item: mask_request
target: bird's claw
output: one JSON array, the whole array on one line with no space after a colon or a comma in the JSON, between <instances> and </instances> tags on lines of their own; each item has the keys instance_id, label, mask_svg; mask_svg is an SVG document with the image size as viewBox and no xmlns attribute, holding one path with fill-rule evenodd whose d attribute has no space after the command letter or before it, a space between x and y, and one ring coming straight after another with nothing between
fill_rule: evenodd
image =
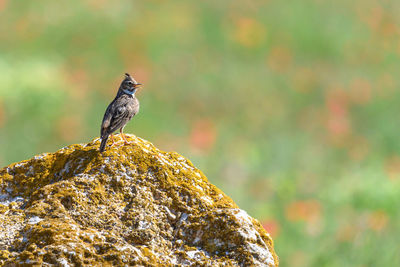
<instances>
[{"instance_id":1,"label":"bird's claw","mask_svg":"<svg viewBox=\"0 0 400 267\"><path fill-rule=\"evenodd\" d=\"M127 140L125 135L121 132L121 136L124 141L124 145L127 145L132 143Z\"/></svg>"}]
</instances>

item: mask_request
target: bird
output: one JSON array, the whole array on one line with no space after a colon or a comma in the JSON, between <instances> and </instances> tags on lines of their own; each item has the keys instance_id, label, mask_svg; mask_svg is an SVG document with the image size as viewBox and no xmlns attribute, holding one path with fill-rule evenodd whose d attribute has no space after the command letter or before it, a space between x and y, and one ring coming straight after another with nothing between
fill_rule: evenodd
<instances>
[{"instance_id":1,"label":"bird","mask_svg":"<svg viewBox=\"0 0 400 267\"><path fill-rule=\"evenodd\" d=\"M126 139L123 133L124 126L139 112L139 102L135 95L136 91L143 85L137 82L130 74L126 73L124 79L121 83L116 96L114 99L109 105L106 110L102 121L100 134L101 140L100 148L99 150L101 153L105 151L106 144L109 136L111 136L112 144L114 144L113 135L112 135L115 131L119 129L122 137L127 145L129 143Z\"/></svg>"}]
</instances>

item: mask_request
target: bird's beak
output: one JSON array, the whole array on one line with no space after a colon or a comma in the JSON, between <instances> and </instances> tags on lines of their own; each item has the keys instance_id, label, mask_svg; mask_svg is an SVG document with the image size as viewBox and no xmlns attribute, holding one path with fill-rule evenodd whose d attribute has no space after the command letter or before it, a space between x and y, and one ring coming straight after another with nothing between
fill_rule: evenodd
<instances>
[{"instance_id":1,"label":"bird's beak","mask_svg":"<svg viewBox=\"0 0 400 267\"><path fill-rule=\"evenodd\" d=\"M143 85L140 83L136 83L138 84L135 84L134 88L137 89L142 87Z\"/></svg>"}]
</instances>

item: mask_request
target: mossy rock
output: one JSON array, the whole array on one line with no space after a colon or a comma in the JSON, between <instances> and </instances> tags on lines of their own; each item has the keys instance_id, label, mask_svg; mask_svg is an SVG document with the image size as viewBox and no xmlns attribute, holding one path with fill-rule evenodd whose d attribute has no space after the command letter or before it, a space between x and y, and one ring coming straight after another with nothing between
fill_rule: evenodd
<instances>
[{"instance_id":1,"label":"mossy rock","mask_svg":"<svg viewBox=\"0 0 400 267\"><path fill-rule=\"evenodd\" d=\"M273 241L257 220L250 217L220 190L208 182L206 177L187 159L176 153L160 151L149 142L128 134L129 145L118 142L102 154L98 152L99 142L98 138L87 144L70 145L54 153L43 154L22 162L10 165L0 170L0 265L10 266L22 264L32 266L50 264L58 265L97 266L103 265L176 266L182 265L205 266L278 266L278 260L273 248Z\"/></svg>"}]
</instances>

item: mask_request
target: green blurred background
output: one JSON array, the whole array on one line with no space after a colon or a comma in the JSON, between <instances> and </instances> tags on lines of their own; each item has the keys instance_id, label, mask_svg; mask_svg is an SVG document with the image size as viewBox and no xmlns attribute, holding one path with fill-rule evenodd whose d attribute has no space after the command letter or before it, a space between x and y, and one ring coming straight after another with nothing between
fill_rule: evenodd
<instances>
[{"instance_id":1,"label":"green blurred background","mask_svg":"<svg viewBox=\"0 0 400 267\"><path fill-rule=\"evenodd\" d=\"M251 215L260 220L273 237L282 266L400 266L400 260L400 154L399 129L400 98L398 74L400 69L400 0L325 1L321 0L259 1L114 1L100 0L78 1L20 1L0 0L0 166L23 160L43 152L51 152L71 143L86 142L99 135L100 123L106 107L114 96L124 73L129 72L146 87L137 95L141 102L141 112L127 125L126 130L150 141L163 150L174 150L188 157L218 186Z\"/></svg>"}]
</instances>

